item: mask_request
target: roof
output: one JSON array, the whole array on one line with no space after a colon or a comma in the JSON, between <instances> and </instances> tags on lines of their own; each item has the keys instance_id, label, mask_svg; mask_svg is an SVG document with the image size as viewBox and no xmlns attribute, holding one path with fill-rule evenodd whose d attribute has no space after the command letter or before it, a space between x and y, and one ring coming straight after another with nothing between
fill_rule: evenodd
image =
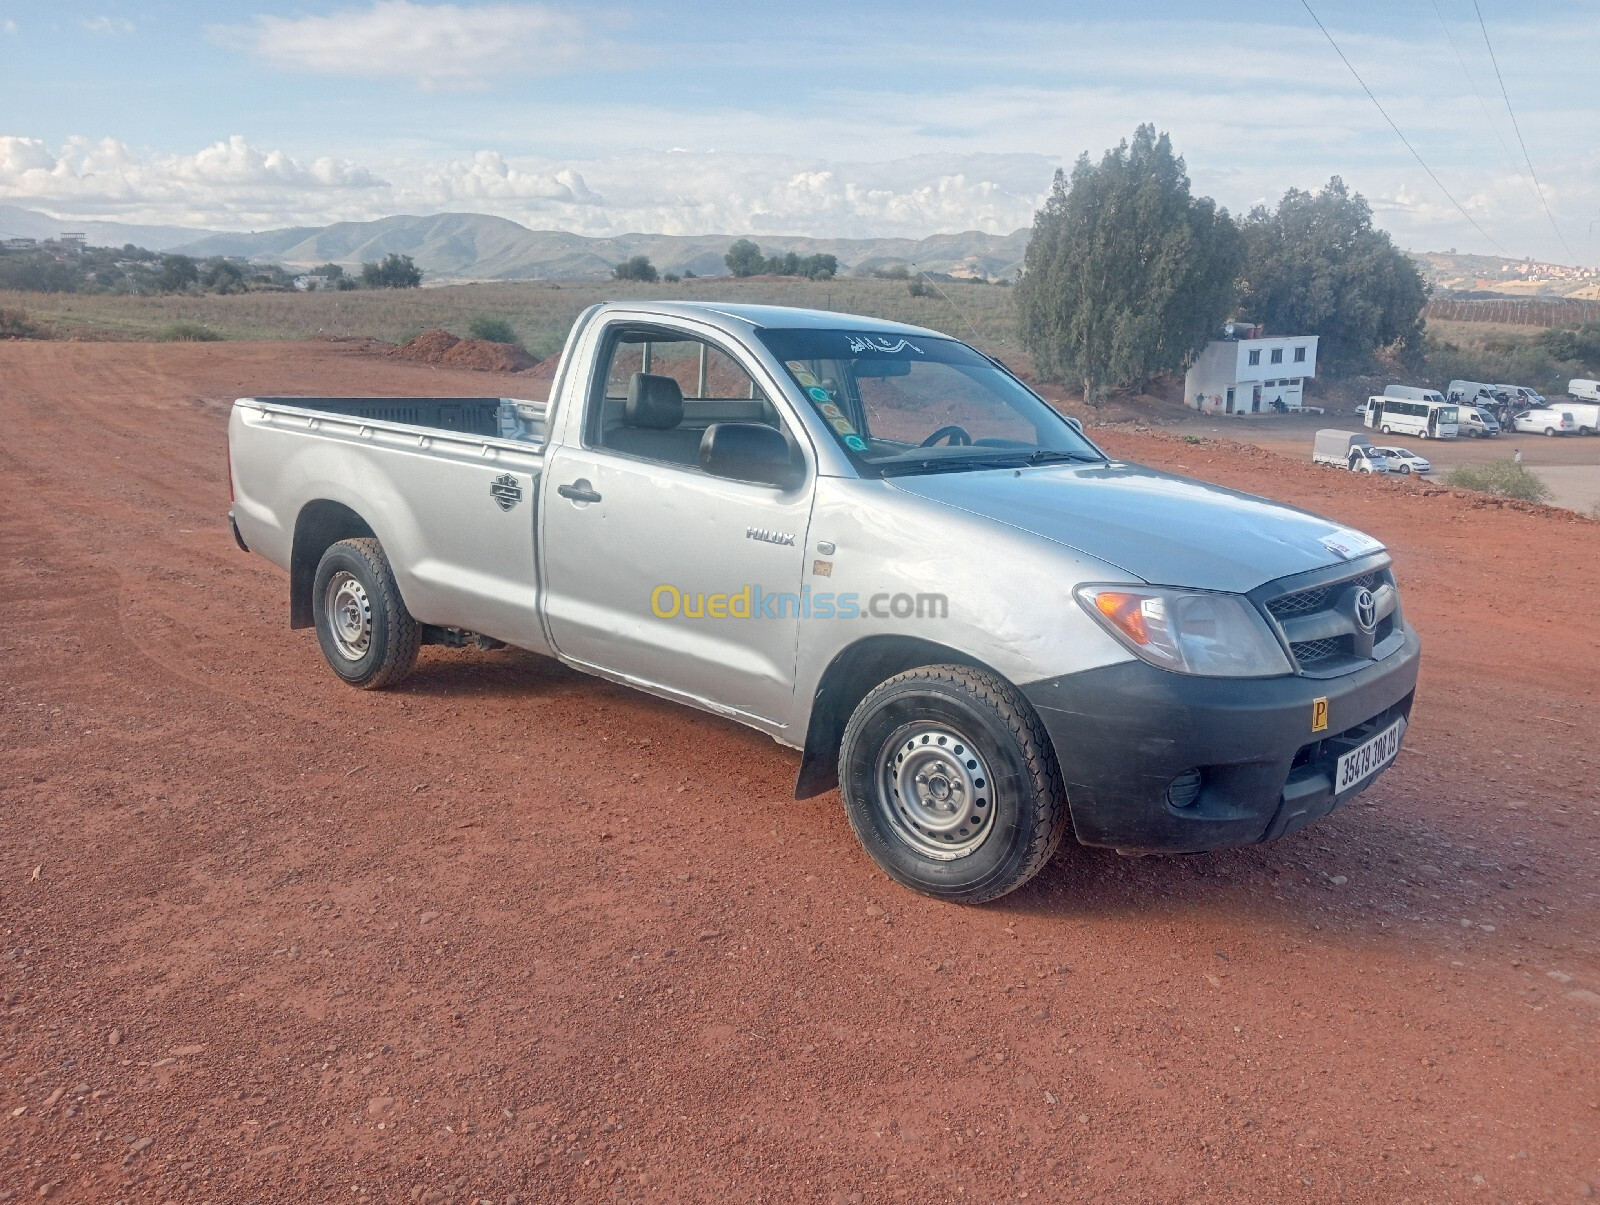
<instances>
[{"instance_id":1,"label":"roof","mask_svg":"<svg viewBox=\"0 0 1600 1205\"><path fill-rule=\"evenodd\" d=\"M733 333L740 333L749 329L844 329L855 331L944 338L950 337L937 331L871 317L805 308L751 304L723 304L714 302L656 301L607 302L605 307L708 321Z\"/></svg>"}]
</instances>

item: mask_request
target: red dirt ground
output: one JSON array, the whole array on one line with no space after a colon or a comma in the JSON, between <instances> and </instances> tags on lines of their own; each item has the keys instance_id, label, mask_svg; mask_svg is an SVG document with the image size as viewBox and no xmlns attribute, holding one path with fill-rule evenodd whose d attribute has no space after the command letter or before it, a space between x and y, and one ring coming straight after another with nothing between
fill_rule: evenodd
<instances>
[{"instance_id":1,"label":"red dirt ground","mask_svg":"<svg viewBox=\"0 0 1600 1205\"><path fill-rule=\"evenodd\" d=\"M335 681L309 632L289 632L281 571L235 548L226 529L225 424L231 397L251 393L525 393L526 379L424 367L330 343L177 345L6 343L0 352L0 1024L0 1196L88 1201L979 1200L1564 1200L1600 1190L1600 999L1595 602L1600 593L1600 524L1503 509L1216 444L1128 432L1101 433L1113 452L1324 511L1387 539L1426 650L1416 719L1398 766L1349 808L1276 845L1193 858L1133 860L1069 847L1028 887L994 905L964 909L909 894L879 874L854 842L835 795L793 803L795 755L746 730L579 675L527 653L429 650L402 689L365 695Z\"/></svg>"}]
</instances>

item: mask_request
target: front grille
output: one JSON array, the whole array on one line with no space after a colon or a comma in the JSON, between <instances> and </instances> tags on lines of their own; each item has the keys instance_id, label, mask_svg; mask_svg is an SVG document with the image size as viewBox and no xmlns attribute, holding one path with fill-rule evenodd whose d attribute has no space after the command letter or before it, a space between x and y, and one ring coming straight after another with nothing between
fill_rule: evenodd
<instances>
[{"instance_id":1,"label":"front grille","mask_svg":"<svg viewBox=\"0 0 1600 1205\"><path fill-rule=\"evenodd\" d=\"M1280 629L1300 672L1316 677L1331 677L1341 675L1389 654L1399 644L1399 614L1392 573L1385 567L1339 580L1324 581L1262 600L1266 609ZM1360 633L1348 600L1350 591L1359 586L1373 591L1387 610L1378 620L1370 642Z\"/></svg>"},{"instance_id":2,"label":"front grille","mask_svg":"<svg viewBox=\"0 0 1600 1205\"><path fill-rule=\"evenodd\" d=\"M1338 657L1349 655L1347 638L1304 641L1291 644L1291 650L1298 663L1303 667L1314 665Z\"/></svg>"},{"instance_id":3,"label":"front grille","mask_svg":"<svg viewBox=\"0 0 1600 1205\"><path fill-rule=\"evenodd\" d=\"M1285 595L1268 601L1267 607L1276 618L1284 618L1326 610L1337 594L1353 585L1364 586L1372 590L1386 579L1382 572L1375 572L1326 586L1321 586Z\"/></svg>"}]
</instances>

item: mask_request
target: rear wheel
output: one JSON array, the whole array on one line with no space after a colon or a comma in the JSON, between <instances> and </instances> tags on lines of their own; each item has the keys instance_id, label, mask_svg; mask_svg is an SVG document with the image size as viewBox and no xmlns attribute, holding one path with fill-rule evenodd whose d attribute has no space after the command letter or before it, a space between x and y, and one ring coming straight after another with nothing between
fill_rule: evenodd
<instances>
[{"instance_id":1,"label":"rear wheel","mask_svg":"<svg viewBox=\"0 0 1600 1205\"><path fill-rule=\"evenodd\" d=\"M1049 738L1031 708L1011 685L983 671L955 665L934 665L907 671L879 685L860 702L846 727L839 754L841 791L850 823L869 855L886 873L908 887L937 898L973 903L994 899L1021 886L1042 868L1059 844L1068 824L1066 801Z\"/></svg>"},{"instance_id":2,"label":"rear wheel","mask_svg":"<svg viewBox=\"0 0 1600 1205\"><path fill-rule=\"evenodd\" d=\"M1548 437L1553 437L1556 433L1553 428L1548 427L1544 429L1544 435Z\"/></svg>"},{"instance_id":3,"label":"rear wheel","mask_svg":"<svg viewBox=\"0 0 1600 1205\"><path fill-rule=\"evenodd\" d=\"M320 646L331 668L347 683L363 689L378 689L398 683L414 667L423 631L403 603L390 566L379 542L374 537L343 540L329 547L319 563L313 586L313 619Z\"/></svg>"}]
</instances>

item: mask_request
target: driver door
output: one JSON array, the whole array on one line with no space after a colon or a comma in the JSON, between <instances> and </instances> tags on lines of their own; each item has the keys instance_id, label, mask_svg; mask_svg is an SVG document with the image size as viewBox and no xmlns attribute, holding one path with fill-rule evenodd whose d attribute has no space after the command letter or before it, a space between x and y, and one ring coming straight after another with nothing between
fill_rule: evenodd
<instances>
[{"instance_id":1,"label":"driver door","mask_svg":"<svg viewBox=\"0 0 1600 1205\"><path fill-rule=\"evenodd\" d=\"M698 435L713 421L763 422L795 435L737 352L657 320L647 326L618 322L602 333L596 380L591 383L582 440L555 448L545 471L544 549L547 623L555 647L564 658L617 678L718 710L775 723L788 713L793 691L802 575L815 476L810 465L801 483L788 489L708 475L697 464ZM661 378L671 378L682 397L682 415L673 423L671 405L629 415L629 396L671 396Z\"/></svg>"}]
</instances>

